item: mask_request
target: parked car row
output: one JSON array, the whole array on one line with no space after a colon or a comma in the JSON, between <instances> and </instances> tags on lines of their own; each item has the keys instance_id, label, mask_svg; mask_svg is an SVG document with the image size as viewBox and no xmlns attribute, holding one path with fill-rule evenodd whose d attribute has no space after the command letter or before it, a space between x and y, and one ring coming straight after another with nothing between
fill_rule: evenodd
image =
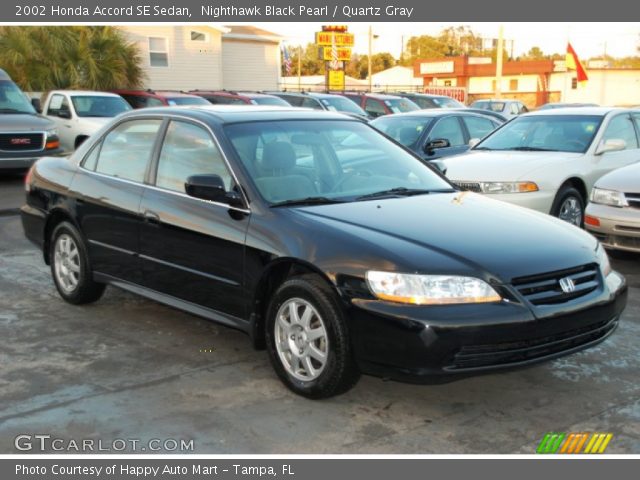
<instances>
[{"instance_id":1,"label":"parked car row","mask_svg":"<svg viewBox=\"0 0 640 480\"><path fill-rule=\"evenodd\" d=\"M291 107L202 105L127 111L104 125L67 158L46 157L36 162L26 178L27 201L21 212L25 235L42 250L59 295L72 305L97 301L109 284L246 332L257 348L265 348L275 372L290 390L313 399L345 393L362 373L415 382L445 381L481 372L513 368L559 357L596 345L614 333L627 300L626 279L610 268L606 252L594 237L564 221L461 190L403 146L361 120L340 114ZM578 125L606 148L620 143L601 143L602 134L622 112L583 112ZM470 120L456 109L426 120L423 137L446 120L473 136ZM531 115L512 120L480 142L477 148L510 146L495 136L527 118L522 135L543 118ZM564 151L571 156L584 147L569 144ZM560 123L573 125L575 114ZM421 118L417 112L403 118Z\"/></svg>"}]
</instances>

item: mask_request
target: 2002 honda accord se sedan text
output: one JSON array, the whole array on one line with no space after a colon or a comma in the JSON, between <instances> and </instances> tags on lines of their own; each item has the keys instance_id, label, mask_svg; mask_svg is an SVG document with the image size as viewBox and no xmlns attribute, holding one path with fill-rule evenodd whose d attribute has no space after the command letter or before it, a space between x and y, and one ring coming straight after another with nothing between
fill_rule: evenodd
<instances>
[{"instance_id":1,"label":"2002 honda accord se sedan text","mask_svg":"<svg viewBox=\"0 0 640 480\"><path fill-rule=\"evenodd\" d=\"M21 213L26 236L42 248L61 297L75 304L96 301L108 283L245 331L257 347L266 347L275 371L290 389L309 398L327 397L350 389L361 372L401 380L431 382L488 370L524 365L577 351L602 341L614 330L627 300L626 280L610 268L605 251L592 236L555 218L459 190L410 152L366 124L339 114L273 107L206 106L138 110L121 115L88 140L70 159L45 158L37 162L26 178L27 202Z\"/></svg>"}]
</instances>

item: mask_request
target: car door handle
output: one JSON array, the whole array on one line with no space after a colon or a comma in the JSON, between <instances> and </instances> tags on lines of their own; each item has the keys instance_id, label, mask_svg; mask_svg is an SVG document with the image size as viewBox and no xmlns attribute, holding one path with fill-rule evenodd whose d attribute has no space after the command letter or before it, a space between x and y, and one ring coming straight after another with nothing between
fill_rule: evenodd
<instances>
[{"instance_id":1,"label":"car door handle","mask_svg":"<svg viewBox=\"0 0 640 480\"><path fill-rule=\"evenodd\" d=\"M160 218L158 214L152 211L148 210L146 210L143 215L144 219L145 222L153 224L159 224L160 222Z\"/></svg>"}]
</instances>

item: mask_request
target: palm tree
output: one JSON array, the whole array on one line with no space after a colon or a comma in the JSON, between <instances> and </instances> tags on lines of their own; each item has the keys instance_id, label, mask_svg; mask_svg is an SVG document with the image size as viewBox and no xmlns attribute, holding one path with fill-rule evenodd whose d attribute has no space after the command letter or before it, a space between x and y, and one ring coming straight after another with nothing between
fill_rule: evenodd
<instances>
[{"instance_id":1,"label":"palm tree","mask_svg":"<svg viewBox=\"0 0 640 480\"><path fill-rule=\"evenodd\" d=\"M116 88L138 87L143 83L144 75L140 65L139 51L135 45L127 40L119 29L109 26L33 27L17 27L5 26L0 28L0 68L4 69L22 89L29 91L42 91L61 88L101 90Z\"/></svg>"}]
</instances>

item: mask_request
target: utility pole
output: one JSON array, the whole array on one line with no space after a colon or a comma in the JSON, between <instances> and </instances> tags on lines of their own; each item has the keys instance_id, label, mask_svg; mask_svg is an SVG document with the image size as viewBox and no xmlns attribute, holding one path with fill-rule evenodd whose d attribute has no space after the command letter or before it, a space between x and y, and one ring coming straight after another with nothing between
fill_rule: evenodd
<instances>
[{"instance_id":1,"label":"utility pole","mask_svg":"<svg viewBox=\"0 0 640 480\"><path fill-rule=\"evenodd\" d=\"M501 88L503 68L503 25L500 25L499 30L498 43L497 47L496 70L496 84L495 95L497 99L501 99Z\"/></svg>"},{"instance_id":2,"label":"utility pole","mask_svg":"<svg viewBox=\"0 0 640 480\"><path fill-rule=\"evenodd\" d=\"M373 26L369 25L368 34L368 88L370 93L372 90L372 46L373 38L372 27Z\"/></svg>"}]
</instances>

